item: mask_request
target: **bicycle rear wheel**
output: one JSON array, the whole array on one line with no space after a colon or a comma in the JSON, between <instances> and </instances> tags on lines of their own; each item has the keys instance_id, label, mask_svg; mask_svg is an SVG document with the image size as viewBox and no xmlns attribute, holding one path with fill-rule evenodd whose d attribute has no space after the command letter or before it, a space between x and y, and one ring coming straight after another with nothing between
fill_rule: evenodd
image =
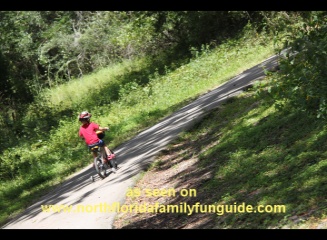
<instances>
[{"instance_id":1,"label":"bicycle rear wheel","mask_svg":"<svg viewBox=\"0 0 327 240\"><path fill-rule=\"evenodd\" d=\"M110 174L107 172L108 166L107 168L107 164L103 164L100 156L99 156L95 158L94 159L94 165L97 172L100 177L101 178L103 179L107 177Z\"/></svg>"}]
</instances>

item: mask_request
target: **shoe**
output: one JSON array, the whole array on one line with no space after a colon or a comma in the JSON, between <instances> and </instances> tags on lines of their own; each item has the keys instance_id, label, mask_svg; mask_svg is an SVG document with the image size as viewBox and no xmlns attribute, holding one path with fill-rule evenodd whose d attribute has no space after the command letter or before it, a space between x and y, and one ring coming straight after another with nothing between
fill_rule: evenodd
<instances>
[{"instance_id":1,"label":"shoe","mask_svg":"<svg viewBox=\"0 0 327 240\"><path fill-rule=\"evenodd\" d=\"M117 172L116 168L112 167L114 168L111 168L111 170L114 174L115 173Z\"/></svg>"},{"instance_id":2,"label":"shoe","mask_svg":"<svg viewBox=\"0 0 327 240\"><path fill-rule=\"evenodd\" d=\"M115 158L115 154L110 154L107 159L110 160L114 158Z\"/></svg>"}]
</instances>

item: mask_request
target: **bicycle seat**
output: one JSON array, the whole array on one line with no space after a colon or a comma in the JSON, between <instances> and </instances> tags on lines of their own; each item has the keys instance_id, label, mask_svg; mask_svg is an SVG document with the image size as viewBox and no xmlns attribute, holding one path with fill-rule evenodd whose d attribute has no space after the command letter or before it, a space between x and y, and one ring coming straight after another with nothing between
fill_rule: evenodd
<instances>
[{"instance_id":1,"label":"bicycle seat","mask_svg":"<svg viewBox=\"0 0 327 240\"><path fill-rule=\"evenodd\" d=\"M94 152L97 152L99 150L99 146L92 146L94 147L89 147L90 150Z\"/></svg>"}]
</instances>

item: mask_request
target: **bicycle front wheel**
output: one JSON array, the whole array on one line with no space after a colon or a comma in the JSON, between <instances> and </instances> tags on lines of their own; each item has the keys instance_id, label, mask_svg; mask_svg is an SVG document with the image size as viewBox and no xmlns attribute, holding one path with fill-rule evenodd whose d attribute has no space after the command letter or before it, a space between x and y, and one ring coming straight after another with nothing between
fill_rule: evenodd
<instances>
[{"instance_id":1,"label":"bicycle front wheel","mask_svg":"<svg viewBox=\"0 0 327 240\"><path fill-rule=\"evenodd\" d=\"M94 165L97 172L100 177L101 178L103 179L107 177L110 174L107 172L107 168L105 164L103 164L100 156L99 156L95 158L94 159Z\"/></svg>"}]
</instances>

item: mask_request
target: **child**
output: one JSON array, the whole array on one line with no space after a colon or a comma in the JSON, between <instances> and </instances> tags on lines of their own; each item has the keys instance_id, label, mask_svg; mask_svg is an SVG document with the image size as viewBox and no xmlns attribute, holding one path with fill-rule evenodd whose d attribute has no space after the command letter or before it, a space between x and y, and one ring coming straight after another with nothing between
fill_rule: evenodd
<instances>
[{"instance_id":1,"label":"child","mask_svg":"<svg viewBox=\"0 0 327 240\"><path fill-rule=\"evenodd\" d=\"M106 131L109 130L109 127L102 127L97 124L93 122L89 122L92 115L88 112L86 111L81 112L78 117L80 122L82 123L82 125L79 130L79 137L84 138L85 141L88 146L88 147L92 146L99 146L104 147L108 157L107 161L112 161L114 157L115 159L115 154L111 152L111 151L106 145L103 140L99 138L96 132L98 130L102 131ZM112 171L115 172L117 167L115 163L111 162L110 165L115 167L112 168ZM93 152L93 158L97 157L97 153Z\"/></svg>"}]
</instances>

